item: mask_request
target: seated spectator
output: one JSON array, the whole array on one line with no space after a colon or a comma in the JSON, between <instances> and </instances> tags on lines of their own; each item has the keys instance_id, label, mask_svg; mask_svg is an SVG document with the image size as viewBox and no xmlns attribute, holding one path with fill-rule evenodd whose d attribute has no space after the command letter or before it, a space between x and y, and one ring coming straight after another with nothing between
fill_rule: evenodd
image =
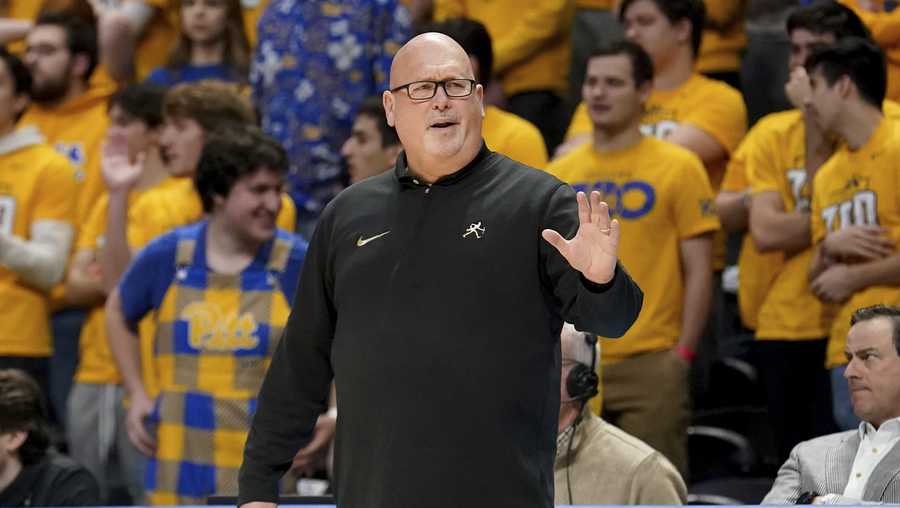
<instances>
[{"instance_id":1,"label":"seated spectator","mask_svg":"<svg viewBox=\"0 0 900 508\"><path fill-rule=\"evenodd\" d=\"M88 471L70 459L60 455L51 449L41 391L37 383L23 371L16 369L1 369L0 374L0 506L8 507L31 506L89 506L98 504L99 498L96 481Z\"/></svg>"},{"instance_id":2,"label":"seated spectator","mask_svg":"<svg viewBox=\"0 0 900 508\"><path fill-rule=\"evenodd\" d=\"M276 217L281 206L287 159L281 146L254 126L238 125L210 136L204 146L194 181L208 219L174 230L157 239L138 254L107 302L107 323L111 348L131 402L127 417L128 436L137 448L150 457L145 478L147 501L152 504L199 504L212 494L235 494L244 443L256 403L256 396L287 319L306 249L305 240L276 227ZM160 391L154 402L149 398L141 378L141 353L134 327L150 311L155 311L156 332L153 355Z\"/></svg>"},{"instance_id":3,"label":"seated spectator","mask_svg":"<svg viewBox=\"0 0 900 508\"><path fill-rule=\"evenodd\" d=\"M211 79L233 82L246 83L248 79L250 50L245 32L240 0L182 0L180 11L181 29L167 64L152 71L145 81L149 83L167 87L180 83Z\"/></svg>"},{"instance_id":4,"label":"seated spectator","mask_svg":"<svg viewBox=\"0 0 900 508\"><path fill-rule=\"evenodd\" d=\"M353 124L350 136L342 147L341 152L347 162L351 184L365 179L382 173L394 167L398 155L402 149L396 130L387 123L381 96L376 96L368 99L361 105Z\"/></svg>"},{"instance_id":5,"label":"seated spectator","mask_svg":"<svg viewBox=\"0 0 900 508\"><path fill-rule=\"evenodd\" d=\"M687 491L684 482L674 466L663 456L644 443L593 414L586 403L597 394L599 380L596 372L596 337L575 330L573 325L566 323L561 332L561 360L562 368L560 397L559 432L555 465L555 504L560 505L588 504L593 505L679 505L685 503Z\"/></svg>"},{"instance_id":6,"label":"seated spectator","mask_svg":"<svg viewBox=\"0 0 900 508\"><path fill-rule=\"evenodd\" d=\"M896 446L900 438L900 308L878 305L855 310L851 318L844 352L849 363L844 374L850 389L853 410L862 421L857 429L824 436L797 444L780 470L772 488L762 504L841 504L856 505L878 503L900 504L900 446Z\"/></svg>"},{"instance_id":7,"label":"seated spectator","mask_svg":"<svg viewBox=\"0 0 900 508\"><path fill-rule=\"evenodd\" d=\"M27 106L31 85L31 74L17 57L0 48L0 197L0 302L4 303L0 325L0 368L16 367L25 370L41 384L45 394L48 383L48 359L53 350L49 322L49 292L64 276L66 262L74 234L76 183L75 172L65 159L46 143L44 138L35 127L17 127L17 122Z\"/></svg>"},{"instance_id":8,"label":"seated spectator","mask_svg":"<svg viewBox=\"0 0 900 508\"><path fill-rule=\"evenodd\" d=\"M66 283L66 292L69 300L89 309L88 318L80 334L78 365L73 388L68 401L67 432L70 455L88 468L97 478L104 503L110 503L109 496L114 479L120 479L135 502L142 502L143 457L128 440L124 422L123 391L120 377L109 350L105 321L104 303L107 293L103 280L106 228L111 195L105 193L95 205L87 222L82 225L75 253L71 262ZM149 189L157 186L168 176L159 153L159 138L162 122L163 89L141 84L128 87L112 96L109 107L110 125L105 146L104 171L126 172L112 176L119 180L137 179L128 198L129 203Z\"/></svg>"},{"instance_id":9,"label":"seated spectator","mask_svg":"<svg viewBox=\"0 0 900 508\"><path fill-rule=\"evenodd\" d=\"M488 148L534 168L543 169L547 163L547 152L541 132L530 122L512 113L507 112L494 105L485 104L482 136ZM452 18L440 23L434 23L425 27L425 31L439 32L449 36L462 46L469 56L475 75L475 79L486 89L491 85L493 73L494 51L490 35L484 25L477 21L466 18Z\"/></svg>"}]
</instances>

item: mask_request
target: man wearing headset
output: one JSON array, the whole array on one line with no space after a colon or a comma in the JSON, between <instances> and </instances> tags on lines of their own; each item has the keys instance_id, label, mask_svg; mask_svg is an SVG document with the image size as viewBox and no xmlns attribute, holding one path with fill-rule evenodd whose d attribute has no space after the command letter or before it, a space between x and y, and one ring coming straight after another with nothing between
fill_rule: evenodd
<instances>
[{"instance_id":1,"label":"man wearing headset","mask_svg":"<svg viewBox=\"0 0 900 508\"><path fill-rule=\"evenodd\" d=\"M685 502L687 493L685 484L675 467L662 455L643 442L593 414L587 406L588 401L598 394L598 377L596 373L597 341L595 336L577 331L572 324L565 323L561 333L561 390L556 459L554 467L556 504L679 505Z\"/></svg>"}]
</instances>

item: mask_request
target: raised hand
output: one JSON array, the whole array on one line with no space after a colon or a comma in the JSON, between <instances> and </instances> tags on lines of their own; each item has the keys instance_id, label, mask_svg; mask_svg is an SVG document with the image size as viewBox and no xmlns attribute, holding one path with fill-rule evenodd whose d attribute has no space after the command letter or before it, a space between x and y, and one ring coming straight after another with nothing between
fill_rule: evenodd
<instances>
[{"instance_id":1,"label":"raised hand","mask_svg":"<svg viewBox=\"0 0 900 508\"><path fill-rule=\"evenodd\" d=\"M795 108L803 109L811 95L811 86L810 79L804 67L800 66L791 72L789 80L785 85L785 92L788 99Z\"/></svg>"},{"instance_id":2,"label":"raised hand","mask_svg":"<svg viewBox=\"0 0 900 508\"><path fill-rule=\"evenodd\" d=\"M102 148L101 170L104 181L109 192L129 192L138 181L143 171L144 154L140 152L133 163L129 157L127 141L124 134L109 132Z\"/></svg>"},{"instance_id":3,"label":"raised hand","mask_svg":"<svg viewBox=\"0 0 900 508\"><path fill-rule=\"evenodd\" d=\"M599 192L593 191L590 196L590 205L586 196L582 191L577 193L579 224L578 232L571 240L567 240L554 230L546 229L542 231L542 237L557 249L573 268L581 272L586 279L598 284L604 284L611 280L615 272L620 231L619 221L609 218L608 204L601 201Z\"/></svg>"}]
</instances>

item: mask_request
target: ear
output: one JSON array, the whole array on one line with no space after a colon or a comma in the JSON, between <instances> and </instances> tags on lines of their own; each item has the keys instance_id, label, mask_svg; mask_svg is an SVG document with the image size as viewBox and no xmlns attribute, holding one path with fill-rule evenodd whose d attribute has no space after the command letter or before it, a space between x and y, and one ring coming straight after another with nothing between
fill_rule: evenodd
<instances>
[{"instance_id":1,"label":"ear","mask_svg":"<svg viewBox=\"0 0 900 508\"><path fill-rule=\"evenodd\" d=\"M8 453L16 453L21 447L27 439L29 431L19 430L17 431L12 431L0 434L0 446Z\"/></svg>"},{"instance_id":2,"label":"ear","mask_svg":"<svg viewBox=\"0 0 900 508\"><path fill-rule=\"evenodd\" d=\"M687 19L685 18L680 20L672 26L676 32L677 40L679 43L683 43L689 46L692 44L692 23Z\"/></svg>"},{"instance_id":3,"label":"ear","mask_svg":"<svg viewBox=\"0 0 900 508\"><path fill-rule=\"evenodd\" d=\"M842 75L835 84L837 91L842 98L846 98L850 96L852 92L856 90L856 87L851 78L847 75Z\"/></svg>"},{"instance_id":4,"label":"ear","mask_svg":"<svg viewBox=\"0 0 900 508\"><path fill-rule=\"evenodd\" d=\"M475 96L478 102L482 118L486 117L485 116L484 99L484 89L481 84L477 84L475 90Z\"/></svg>"},{"instance_id":5,"label":"ear","mask_svg":"<svg viewBox=\"0 0 900 508\"><path fill-rule=\"evenodd\" d=\"M26 94L23 93L15 97L13 104L13 110L17 115L23 113L28 107L30 103L30 97Z\"/></svg>"},{"instance_id":6,"label":"ear","mask_svg":"<svg viewBox=\"0 0 900 508\"><path fill-rule=\"evenodd\" d=\"M395 127L394 106L394 98L392 92L388 91L384 91L382 96L383 100L383 105L385 112L387 124L392 127Z\"/></svg>"},{"instance_id":7,"label":"ear","mask_svg":"<svg viewBox=\"0 0 900 508\"><path fill-rule=\"evenodd\" d=\"M74 54L72 62L72 71L75 76L78 76L86 82L88 81L89 77L90 76L86 76L89 61L87 56L83 54Z\"/></svg>"},{"instance_id":8,"label":"ear","mask_svg":"<svg viewBox=\"0 0 900 508\"><path fill-rule=\"evenodd\" d=\"M214 192L212 195L213 205L212 209L209 213L213 213L217 210L221 210L225 205L226 197Z\"/></svg>"},{"instance_id":9,"label":"ear","mask_svg":"<svg viewBox=\"0 0 900 508\"><path fill-rule=\"evenodd\" d=\"M639 86L637 90L642 104L646 104L653 90L653 84L652 80L646 82Z\"/></svg>"}]
</instances>

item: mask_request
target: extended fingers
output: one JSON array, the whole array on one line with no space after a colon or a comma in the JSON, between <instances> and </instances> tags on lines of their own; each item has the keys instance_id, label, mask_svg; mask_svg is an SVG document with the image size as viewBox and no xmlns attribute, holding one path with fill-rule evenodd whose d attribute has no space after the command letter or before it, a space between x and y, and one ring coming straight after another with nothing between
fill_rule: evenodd
<instances>
[{"instance_id":1,"label":"extended fingers","mask_svg":"<svg viewBox=\"0 0 900 508\"><path fill-rule=\"evenodd\" d=\"M616 218L609 222L610 235L613 246L617 246L619 241L620 235L620 223Z\"/></svg>"},{"instance_id":2,"label":"extended fingers","mask_svg":"<svg viewBox=\"0 0 900 508\"><path fill-rule=\"evenodd\" d=\"M604 232L609 233L610 231L610 220L608 204L602 201L599 192L595 191L591 193L591 222L594 224Z\"/></svg>"},{"instance_id":3,"label":"extended fingers","mask_svg":"<svg viewBox=\"0 0 900 508\"><path fill-rule=\"evenodd\" d=\"M591 212L590 207L588 203L588 199L584 192L579 191L576 195L578 206L578 215L580 224L586 224L590 222L591 218Z\"/></svg>"},{"instance_id":4,"label":"extended fingers","mask_svg":"<svg viewBox=\"0 0 900 508\"><path fill-rule=\"evenodd\" d=\"M542 230L542 237L560 252L563 257L567 257L568 248L567 241L556 231L549 229Z\"/></svg>"}]
</instances>

